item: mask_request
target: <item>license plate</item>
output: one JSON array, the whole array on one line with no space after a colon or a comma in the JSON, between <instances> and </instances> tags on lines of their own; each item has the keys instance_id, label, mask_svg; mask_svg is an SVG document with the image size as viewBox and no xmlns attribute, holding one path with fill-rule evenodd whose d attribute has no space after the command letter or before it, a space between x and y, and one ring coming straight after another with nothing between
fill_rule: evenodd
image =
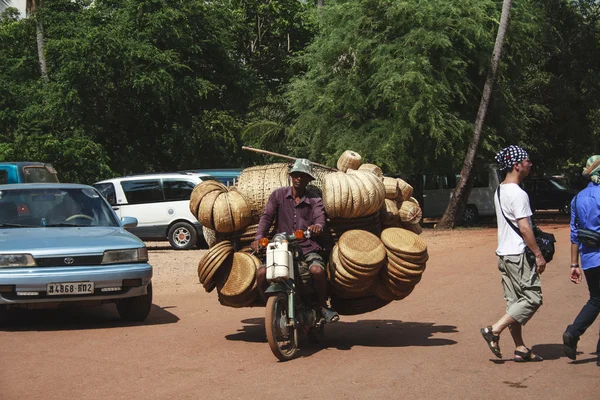
<instances>
[{"instance_id":1,"label":"license plate","mask_svg":"<svg viewBox=\"0 0 600 400\"><path fill-rule=\"evenodd\" d=\"M94 294L94 282L70 282L68 283L53 283L47 284L47 295L66 295L89 294Z\"/></svg>"}]
</instances>

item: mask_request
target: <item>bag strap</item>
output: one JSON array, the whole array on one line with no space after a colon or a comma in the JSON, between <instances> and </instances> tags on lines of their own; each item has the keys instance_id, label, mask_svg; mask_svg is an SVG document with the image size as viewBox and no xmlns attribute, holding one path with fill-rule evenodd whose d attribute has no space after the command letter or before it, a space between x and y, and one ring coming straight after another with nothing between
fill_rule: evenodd
<instances>
[{"instance_id":1,"label":"bag strap","mask_svg":"<svg viewBox=\"0 0 600 400\"><path fill-rule=\"evenodd\" d=\"M502 185L498 185L497 192L497 193L499 204L500 209L503 216L507 222L510 227L522 238L524 238L523 237L520 231L506 216L503 211L501 203L500 194L500 186Z\"/></svg>"},{"instance_id":2,"label":"bag strap","mask_svg":"<svg viewBox=\"0 0 600 400\"><path fill-rule=\"evenodd\" d=\"M575 215L574 224L577 229L581 228L580 227L579 224L579 220L577 210L577 201L578 193L575 197L574 202L574 207Z\"/></svg>"}]
</instances>

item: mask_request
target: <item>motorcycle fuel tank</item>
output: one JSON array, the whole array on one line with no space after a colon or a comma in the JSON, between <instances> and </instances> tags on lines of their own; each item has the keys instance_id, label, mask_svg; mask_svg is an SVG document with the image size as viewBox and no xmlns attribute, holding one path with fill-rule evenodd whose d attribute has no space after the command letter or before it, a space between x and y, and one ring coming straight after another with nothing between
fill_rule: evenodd
<instances>
[{"instance_id":1,"label":"motorcycle fuel tank","mask_svg":"<svg viewBox=\"0 0 600 400\"><path fill-rule=\"evenodd\" d=\"M279 279L294 279L293 258L292 253L288 249L288 243L269 243L266 253L266 277L268 281Z\"/></svg>"}]
</instances>

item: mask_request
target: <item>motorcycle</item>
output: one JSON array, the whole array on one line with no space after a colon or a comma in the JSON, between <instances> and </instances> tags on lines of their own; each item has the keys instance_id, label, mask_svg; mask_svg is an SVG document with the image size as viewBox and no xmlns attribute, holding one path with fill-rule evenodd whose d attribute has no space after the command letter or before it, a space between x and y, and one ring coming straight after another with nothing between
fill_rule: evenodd
<instances>
[{"instance_id":1,"label":"motorcycle","mask_svg":"<svg viewBox=\"0 0 600 400\"><path fill-rule=\"evenodd\" d=\"M292 235L281 233L275 235L271 241L266 238L261 239L260 244L266 253L266 278L269 285L265 293L267 297L265 323L267 339L272 352L281 361L286 361L292 359L298 350L298 335L299 331L307 333L310 340L317 343L324 332L325 320L322 316L314 294L302 281L298 269L298 264L302 259L302 252L299 245L299 241L310 236L310 232L299 230Z\"/></svg>"}]
</instances>

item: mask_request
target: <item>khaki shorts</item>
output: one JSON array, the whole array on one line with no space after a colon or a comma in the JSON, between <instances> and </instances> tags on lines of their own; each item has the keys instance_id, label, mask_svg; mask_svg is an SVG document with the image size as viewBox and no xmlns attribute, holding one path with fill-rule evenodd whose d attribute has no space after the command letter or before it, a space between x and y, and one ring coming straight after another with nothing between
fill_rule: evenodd
<instances>
[{"instance_id":1,"label":"khaki shorts","mask_svg":"<svg viewBox=\"0 0 600 400\"><path fill-rule=\"evenodd\" d=\"M304 283L308 282L310 277L310 273L309 269L311 265L317 265L321 267L324 272L325 270L325 263L322 257L319 253L315 252L310 252L304 255L304 260L299 262L298 267L299 273L301 278Z\"/></svg>"},{"instance_id":2,"label":"khaki shorts","mask_svg":"<svg viewBox=\"0 0 600 400\"><path fill-rule=\"evenodd\" d=\"M518 322L524 326L542 304L541 280L535 266L530 265L524 253L519 255L514 255L498 256L498 267L501 274L505 300L507 304L506 312Z\"/></svg>"}]
</instances>

